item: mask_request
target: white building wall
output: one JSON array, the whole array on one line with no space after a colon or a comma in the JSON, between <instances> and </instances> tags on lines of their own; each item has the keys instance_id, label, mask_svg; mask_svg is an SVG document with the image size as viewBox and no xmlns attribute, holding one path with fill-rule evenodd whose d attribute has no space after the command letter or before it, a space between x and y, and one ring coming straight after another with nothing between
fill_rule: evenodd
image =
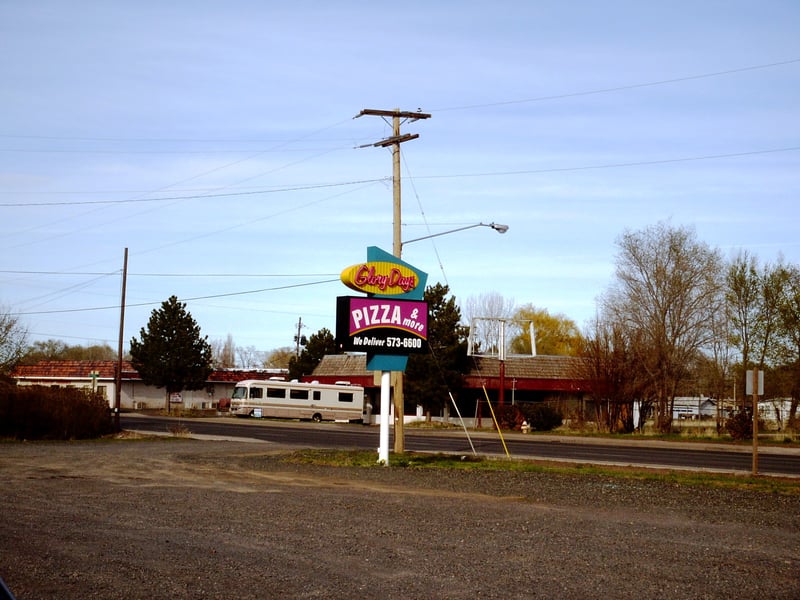
<instances>
[{"instance_id":1,"label":"white building wall","mask_svg":"<svg viewBox=\"0 0 800 600\"><path fill-rule=\"evenodd\" d=\"M166 390L146 385L140 381L134 380L123 380L121 384L120 401L120 410L164 409L166 405ZM217 406L219 398L230 397L235 383L214 384L213 394L209 394L206 389L191 391L185 391L181 394L183 402L171 406L187 409L209 409ZM17 380L19 386L32 385L70 387L81 389L91 390L93 385L90 378L65 379L61 378L38 378L34 380ZM103 392L108 402L110 408L114 408L116 385L114 379L98 379L96 383L96 389Z\"/></svg>"}]
</instances>

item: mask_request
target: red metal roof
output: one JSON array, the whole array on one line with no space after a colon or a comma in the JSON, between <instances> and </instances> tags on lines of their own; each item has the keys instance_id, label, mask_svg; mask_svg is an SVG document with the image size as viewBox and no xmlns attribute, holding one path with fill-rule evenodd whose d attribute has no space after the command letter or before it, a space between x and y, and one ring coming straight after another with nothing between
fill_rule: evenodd
<instances>
[{"instance_id":1,"label":"red metal roof","mask_svg":"<svg viewBox=\"0 0 800 600\"><path fill-rule=\"evenodd\" d=\"M521 390L558 391L586 391L589 387L587 381L580 376L581 359L567 356L536 356L522 358L516 357L504 361L506 386ZM115 380L117 361L77 361L42 361L34 365L19 365L12 374L12 378L31 381L47 381L90 380L92 371L98 373L98 380ZM326 384L344 380L363 387L377 387L375 372L366 370L366 355L360 354L326 355L311 376L302 378L307 381L316 380ZM500 363L497 358L473 357L471 371L465 376L467 388L499 388ZM208 383L234 383L247 379L266 379L281 375L273 369L265 370L226 370L213 371L208 378ZM122 361L122 380L140 380L140 376L133 368L129 361Z\"/></svg>"},{"instance_id":2,"label":"red metal roof","mask_svg":"<svg viewBox=\"0 0 800 600\"><path fill-rule=\"evenodd\" d=\"M505 387L513 387L518 390L575 392L589 390L589 383L582 373L583 359L567 356L540 356L508 358L504 362ZM490 389L500 388L500 359L483 357L473 357L471 371L466 377L467 387L478 388L485 386Z\"/></svg>"},{"instance_id":3,"label":"red metal roof","mask_svg":"<svg viewBox=\"0 0 800 600\"><path fill-rule=\"evenodd\" d=\"M99 379L115 379L118 362L113 360L100 360L96 361L84 360L71 360L67 361L49 360L40 362L34 365L21 365L16 367L12 373L12 377L16 379L91 379L91 373L96 372ZM139 379L139 375L133 368L129 361L122 361L122 375L124 379Z\"/></svg>"},{"instance_id":4,"label":"red metal roof","mask_svg":"<svg viewBox=\"0 0 800 600\"><path fill-rule=\"evenodd\" d=\"M96 372L99 380L114 380L116 375L117 361L109 360L90 361L86 360L49 360L40 362L34 365L20 365L11 373L14 379L47 381L91 379L91 373ZM208 378L209 383L234 383L247 379L265 379L281 375L274 370L242 370L227 369L213 371ZM122 380L140 380L139 374L133 367L130 361L122 361Z\"/></svg>"},{"instance_id":5,"label":"red metal roof","mask_svg":"<svg viewBox=\"0 0 800 600\"><path fill-rule=\"evenodd\" d=\"M567 356L534 356L532 357L515 357L504 361L506 386L510 388L514 379L513 386L519 390L555 391L583 391L588 389L588 383L580 374L581 359ZM365 387L376 387L374 371L366 371L366 355L360 354L326 355L311 376L303 379L331 383L338 380L346 380ZM465 377L467 387L496 389L500 387L500 362L497 358L473 357L470 371Z\"/></svg>"}]
</instances>

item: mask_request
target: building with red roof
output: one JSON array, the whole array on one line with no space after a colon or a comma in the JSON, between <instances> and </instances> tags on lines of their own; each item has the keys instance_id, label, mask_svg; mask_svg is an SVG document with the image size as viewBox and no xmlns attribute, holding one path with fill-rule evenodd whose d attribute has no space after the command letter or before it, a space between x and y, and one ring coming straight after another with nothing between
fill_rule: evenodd
<instances>
[{"instance_id":1,"label":"building with red roof","mask_svg":"<svg viewBox=\"0 0 800 600\"><path fill-rule=\"evenodd\" d=\"M73 387L97 390L108 398L110 407L114 405L116 390L116 376L119 363L113 360L53 360L40 362L34 365L20 365L12 373L12 378L20 385L35 385ZM188 409L217 409L220 401L229 398L236 383L246 379L266 379L285 376L287 371L280 369L247 370L228 369L212 371L204 389L182 392L179 405ZM124 410L158 409L166 407L166 390L144 384L137 372L129 361L123 361L120 382L120 408Z\"/></svg>"}]
</instances>

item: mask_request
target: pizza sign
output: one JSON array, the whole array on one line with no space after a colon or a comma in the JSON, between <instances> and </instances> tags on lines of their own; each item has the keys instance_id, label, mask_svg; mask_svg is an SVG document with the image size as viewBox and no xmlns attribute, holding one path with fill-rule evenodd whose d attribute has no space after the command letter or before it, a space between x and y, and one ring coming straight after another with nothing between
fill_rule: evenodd
<instances>
[{"instance_id":1,"label":"pizza sign","mask_svg":"<svg viewBox=\"0 0 800 600\"><path fill-rule=\"evenodd\" d=\"M428 322L427 303L419 301L398 300L391 298L371 298L346 296L337 298L337 319L336 338L342 350L366 352L372 354L407 355L407 354L427 351L427 336Z\"/></svg>"}]
</instances>

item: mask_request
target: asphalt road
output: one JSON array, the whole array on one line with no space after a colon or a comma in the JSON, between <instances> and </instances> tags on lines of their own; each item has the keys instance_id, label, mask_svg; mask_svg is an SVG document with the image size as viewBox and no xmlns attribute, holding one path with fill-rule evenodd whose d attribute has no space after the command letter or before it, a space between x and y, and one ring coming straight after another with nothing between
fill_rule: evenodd
<instances>
[{"instance_id":1,"label":"asphalt road","mask_svg":"<svg viewBox=\"0 0 800 600\"><path fill-rule=\"evenodd\" d=\"M649 440L600 440L596 438L578 438L510 433L503 437L511 457L599 464L608 464L750 473L752 469L751 445L727 445L707 443L686 443ZM300 447L378 449L379 428L353 424L294 422L231 418L189 419L123 414L120 422L123 429L167 433L179 423L193 434L235 438L247 438ZM462 453L469 454L473 451L463 430L423 430L405 428L405 446L407 451ZM759 447L758 473L800 477L800 448ZM473 433L469 434L477 453L483 455L506 455L498 434L491 432Z\"/></svg>"}]
</instances>

